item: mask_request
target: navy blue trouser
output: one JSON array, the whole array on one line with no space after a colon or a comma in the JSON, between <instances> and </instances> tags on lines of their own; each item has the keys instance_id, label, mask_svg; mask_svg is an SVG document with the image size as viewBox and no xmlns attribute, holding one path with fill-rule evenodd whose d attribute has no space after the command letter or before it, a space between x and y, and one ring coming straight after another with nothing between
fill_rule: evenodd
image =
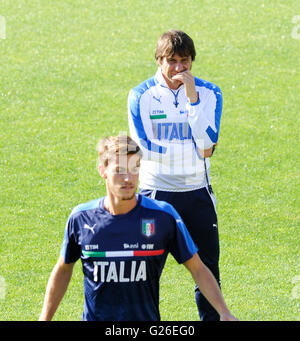
<instances>
[{"instance_id":1,"label":"navy blue trouser","mask_svg":"<svg viewBox=\"0 0 300 341\"><path fill-rule=\"evenodd\" d=\"M140 189L140 194L170 203L177 211L183 220L190 234L198 248L198 254L203 262L211 271L220 286L219 267L219 240L217 222L217 217L212 198L206 188L202 188L198 190L183 192L170 192L142 189ZM219 315L208 302L196 286L195 293L195 297L200 318L203 321L219 321Z\"/></svg>"}]
</instances>

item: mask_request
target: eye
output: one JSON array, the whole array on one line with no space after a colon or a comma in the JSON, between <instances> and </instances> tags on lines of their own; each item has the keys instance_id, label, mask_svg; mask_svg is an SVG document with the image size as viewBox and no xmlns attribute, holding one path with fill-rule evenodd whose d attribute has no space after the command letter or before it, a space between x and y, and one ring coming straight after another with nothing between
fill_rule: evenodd
<instances>
[{"instance_id":1,"label":"eye","mask_svg":"<svg viewBox=\"0 0 300 341\"><path fill-rule=\"evenodd\" d=\"M169 59L167 62L170 64L172 64L176 63L176 60L174 59Z\"/></svg>"},{"instance_id":2,"label":"eye","mask_svg":"<svg viewBox=\"0 0 300 341\"><path fill-rule=\"evenodd\" d=\"M135 166L137 167L133 167L131 170L132 175L133 174L137 174L139 171L140 167L139 166Z\"/></svg>"},{"instance_id":3,"label":"eye","mask_svg":"<svg viewBox=\"0 0 300 341\"><path fill-rule=\"evenodd\" d=\"M123 167L116 167L115 172L117 174L125 174L126 173L126 169Z\"/></svg>"}]
</instances>

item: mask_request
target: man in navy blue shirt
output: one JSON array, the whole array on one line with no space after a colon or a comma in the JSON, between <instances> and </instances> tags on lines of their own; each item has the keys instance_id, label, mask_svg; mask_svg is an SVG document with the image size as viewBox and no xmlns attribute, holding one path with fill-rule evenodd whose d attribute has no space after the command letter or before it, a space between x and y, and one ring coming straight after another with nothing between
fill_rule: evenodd
<instances>
[{"instance_id":1,"label":"man in navy blue shirt","mask_svg":"<svg viewBox=\"0 0 300 341\"><path fill-rule=\"evenodd\" d=\"M106 182L106 196L75 207L67 222L60 257L52 272L47 286L45 298L40 320L51 320L67 289L75 262L81 258L83 268L85 301L82 319L88 321L159 321L159 281L168 253L172 254L178 263L183 263L191 273L198 286L220 315L222 320L236 320L227 308L218 285L214 277L198 256L197 249L180 217L173 207L168 203L151 199L136 193L138 183L140 162L142 155L140 148L129 136L116 136L101 140L98 145L99 162L98 167L99 172Z\"/></svg>"}]
</instances>

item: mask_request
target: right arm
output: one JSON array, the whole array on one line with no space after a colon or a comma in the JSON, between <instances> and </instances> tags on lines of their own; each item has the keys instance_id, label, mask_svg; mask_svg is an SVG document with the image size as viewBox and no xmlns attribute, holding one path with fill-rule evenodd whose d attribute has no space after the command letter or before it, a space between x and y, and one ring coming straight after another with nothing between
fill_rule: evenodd
<instances>
[{"instance_id":1,"label":"right arm","mask_svg":"<svg viewBox=\"0 0 300 341\"><path fill-rule=\"evenodd\" d=\"M62 256L60 256L58 261L55 266L51 274L47 285L45 297L43 306L41 314L39 320L42 321L50 321L53 317L67 289L72 276L73 268L75 263L66 264Z\"/></svg>"},{"instance_id":2,"label":"right arm","mask_svg":"<svg viewBox=\"0 0 300 341\"><path fill-rule=\"evenodd\" d=\"M151 98L146 94L141 94L133 89L130 92L128 98L128 121L130 133L131 137L138 143L143 152L143 160L150 160L160 162L161 155L165 156L167 152L167 146L163 145L162 141L157 141L154 137L151 119L150 116L150 104Z\"/></svg>"}]
</instances>

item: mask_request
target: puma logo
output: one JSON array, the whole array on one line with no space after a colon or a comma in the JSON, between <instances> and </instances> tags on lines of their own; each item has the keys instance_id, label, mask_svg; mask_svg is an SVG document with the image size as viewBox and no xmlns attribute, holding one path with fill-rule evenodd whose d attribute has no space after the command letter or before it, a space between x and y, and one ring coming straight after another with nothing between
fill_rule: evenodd
<instances>
[{"instance_id":1,"label":"puma logo","mask_svg":"<svg viewBox=\"0 0 300 341\"><path fill-rule=\"evenodd\" d=\"M95 223L92 227L87 224L84 224L83 228L84 226L84 228L89 230L94 234L95 234L94 227L95 229L96 225Z\"/></svg>"}]
</instances>

